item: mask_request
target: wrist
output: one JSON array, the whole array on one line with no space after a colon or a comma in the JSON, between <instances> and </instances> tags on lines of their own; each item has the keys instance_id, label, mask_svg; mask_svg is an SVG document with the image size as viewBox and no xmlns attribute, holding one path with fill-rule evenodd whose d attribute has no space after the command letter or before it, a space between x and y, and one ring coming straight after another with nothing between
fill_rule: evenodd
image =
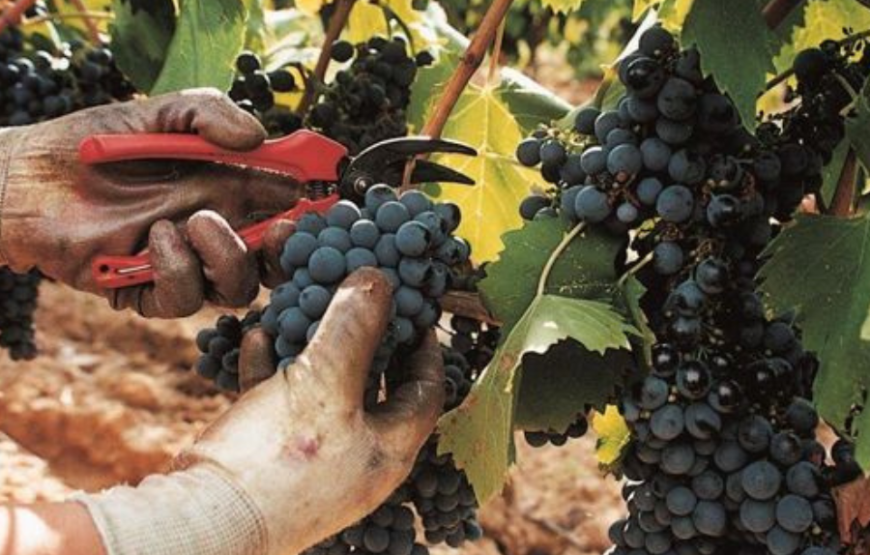
<instances>
[{"instance_id":1,"label":"wrist","mask_svg":"<svg viewBox=\"0 0 870 555\"><path fill-rule=\"evenodd\" d=\"M152 555L223 555L233 553L248 555L267 555L268 537L265 523L259 510L247 494L219 469L207 464L200 464L186 470L166 475L149 476L136 487L119 486L95 495L78 494L73 498L87 508L104 544L107 555L123 555L145 553Z\"/></svg>"}]
</instances>

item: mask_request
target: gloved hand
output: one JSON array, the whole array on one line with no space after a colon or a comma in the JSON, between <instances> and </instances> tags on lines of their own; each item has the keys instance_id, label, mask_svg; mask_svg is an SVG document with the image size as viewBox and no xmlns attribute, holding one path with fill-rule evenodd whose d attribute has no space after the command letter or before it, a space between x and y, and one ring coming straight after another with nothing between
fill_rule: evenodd
<instances>
[{"instance_id":1,"label":"gloved hand","mask_svg":"<svg viewBox=\"0 0 870 555\"><path fill-rule=\"evenodd\" d=\"M353 273L337 292L315 337L293 365L254 388L202 434L200 440L177 459L182 471L163 477L149 477L138 488L120 487L96 496L79 496L91 512L110 555L145 554L154 555L284 555L296 553L363 518L390 495L411 470L416 455L435 425L444 397L441 353L433 334L410 361L406 380L375 413L363 411L363 391L371 361L390 319L391 285L378 270L365 268ZM244 338L239 371L257 374L262 366L274 368L269 339L253 331Z\"/></svg>"},{"instance_id":2,"label":"gloved hand","mask_svg":"<svg viewBox=\"0 0 870 555\"><path fill-rule=\"evenodd\" d=\"M173 161L146 161L87 166L78 162L78 148L82 139L93 134L144 133L150 132L195 133L224 148L244 151L257 147L265 138L265 131L255 118L234 106L229 98L215 90L200 89L90 109L40 124L0 131L0 260L19 272L35 267L48 276L81 290L105 295L117 309L132 308L145 316L174 317L188 315L198 310L206 299L227 306L245 306L258 293L258 263L266 272L277 267L277 250L290 231L286 223L271 232L266 260L249 253L234 230L246 224L252 215L272 214L289 208L301 195L299 188L274 175L210 163ZM91 278L90 263L99 254L131 255L146 247L150 249L156 277L154 284L109 291L99 289Z\"/></svg>"}]
</instances>

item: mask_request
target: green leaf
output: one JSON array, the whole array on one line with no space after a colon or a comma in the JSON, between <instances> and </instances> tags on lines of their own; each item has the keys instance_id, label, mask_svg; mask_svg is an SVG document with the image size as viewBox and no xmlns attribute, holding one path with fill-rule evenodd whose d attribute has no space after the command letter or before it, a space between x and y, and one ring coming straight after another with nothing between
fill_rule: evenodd
<instances>
[{"instance_id":1,"label":"green leaf","mask_svg":"<svg viewBox=\"0 0 870 555\"><path fill-rule=\"evenodd\" d=\"M853 403L862 403L862 388L870 384L870 375L866 372L870 364L870 215L852 219L803 215L781 233L765 252L772 257L761 269L762 289L770 306L776 311L796 310L805 348L819 355L821 366L815 382L815 399L821 416L832 425L842 428ZM870 461L870 428L858 432L859 463L866 468Z\"/></svg>"},{"instance_id":2,"label":"green leaf","mask_svg":"<svg viewBox=\"0 0 870 555\"><path fill-rule=\"evenodd\" d=\"M528 353L523 357L520 387L517 399L515 422L517 428L531 430L564 430L576 419L576 415L588 405L598 410L604 410L606 403L613 395L616 385L622 381L623 372L634 367L634 361L630 352L623 350L611 350L603 355L591 352L574 340L559 341L542 354Z\"/></svg>"},{"instance_id":3,"label":"green leaf","mask_svg":"<svg viewBox=\"0 0 870 555\"><path fill-rule=\"evenodd\" d=\"M562 118L569 112L571 106L546 88L519 72L508 68L501 69L503 83L499 90L501 99L505 102L513 116L521 126L524 134L529 134L541 124L549 124Z\"/></svg>"},{"instance_id":4,"label":"green leaf","mask_svg":"<svg viewBox=\"0 0 870 555\"><path fill-rule=\"evenodd\" d=\"M110 30L112 37L112 49L118 66L139 91L150 91L157 79L163 66L175 27L175 8L172 0L156 0L148 5L149 9L138 9L134 15L131 3L115 0L113 7L115 18Z\"/></svg>"},{"instance_id":5,"label":"green leaf","mask_svg":"<svg viewBox=\"0 0 870 555\"><path fill-rule=\"evenodd\" d=\"M870 78L865 82L858 96L855 100L853 114L845 119L845 130L849 143L854 150L858 159L865 168L870 168Z\"/></svg>"},{"instance_id":6,"label":"green leaf","mask_svg":"<svg viewBox=\"0 0 870 555\"><path fill-rule=\"evenodd\" d=\"M464 468L478 497L482 502L500 491L508 469L516 456L512 438L516 380L521 359L524 354L532 352L542 353L555 343L570 337L578 341L591 352L604 354L608 349L623 349L628 347L627 334L635 332L609 304L596 301L572 299L553 295L542 295L534 300L497 350L492 361L484 371L463 404L458 408L442 417L438 427L443 438L439 444L439 453L451 452L458 467Z\"/></svg>"},{"instance_id":7,"label":"green leaf","mask_svg":"<svg viewBox=\"0 0 870 555\"><path fill-rule=\"evenodd\" d=\"M773 57L778 50L776 35L768 29L754 0L695 0L683 26L681 38L684 47L696 45L701 55L702 70L705 74L714 76L719 87L730 96L741 116L744 125L752 131L756 126L756 101L759 94L763 91L768 73L774 73Z\"/></svg>"},{"instance_id":8,"label":"green leaf","mask_svg":"<svg viewBox=\"0 0 870 555\"><path fill-rule=\"evenodd\" d=\"M625 311L629 316L632 323L640 333L640 337L631 339L633 343L639 343L640 351L643 357L643 363L646 368L651 368L652 364L652 347L657 339L649 326L648 320L640 305L640 301L647 290L645 286L632 275L627 277L622 285L621 296L621 300L625 307Z\"/></svg>"},{"instance_id":9,"label":"green leaf","mask_svg":"<svg viewBox=\"0 0 870 555\"><path fill-rule=\"evenodd\" d=\"M526 223L521 229L510 232L504 235L505 248L498 260L487 267L487 277L478 285L484 301L497 319L502 322L505 333L509 332L536 297L539 278L548 260L565 236L565 223L558 219L546 219ZM569 243L553 266L545 291L569 297L608 299L612 297L616 281L615 261L617 254L623 246L622 240L612 235L593 228L587 230Z\"/></svg>"},{"instance_id":10,"label":"green leaf","mask_svg":"<svg viewBox=\"0 0 870 555\"><path fill-rule=\"evenodd\" d=\"M542 0L542 5L553 10L555 13L564 13L566 14L570 12L580 10L583 4L584 0Z\"/></svg>"},{"instance_id":11,"label":"green leaf","mask_svg":"<svg viewBox=\"0 0 870 555\"><path fill-rule=\"evenodd\" d=\"M672 32L678 32L682 27L696 0L663 0L659 10L658 17L664 27Z\"/></svg>"},{"instance_id":12,"label":"green leaf","mask_svg":"<svg viewBox=\"0 0 870 555\"><path fill-rule=\"evenodd\" d=\"M215 87L221 90L227 90L233 80L235 59L243 48L247 13L244 4L238 0L185 0L182 5L175 34L170 45L165 63L151 92L152 95L198 87Z\"/></svg>"},{"instance_id":13,"label":"green leaf","mask_svg":"<svg viewBox=\"0 0 870 555\"><path fill-rule=\"evenodd\" d=\"M244 0L248 15L246 28L245 47L250 50L261 52L264 50L266 29L265 18L264 0Z\"/></svg>"},{"instance_id":14,"label":"green leaf","mask_svg":"<svg viewBox=\"0 0 870 555\"><path fill-rule=\"evenodd\" d=\"M596 453L600 466L606 470L610 471L617 467L625 448L630 442L630 432L624 420L615 406L608 406L604 413L595 414L592 422L592 426L597 436Z\"/></svg>"}]
</instances>

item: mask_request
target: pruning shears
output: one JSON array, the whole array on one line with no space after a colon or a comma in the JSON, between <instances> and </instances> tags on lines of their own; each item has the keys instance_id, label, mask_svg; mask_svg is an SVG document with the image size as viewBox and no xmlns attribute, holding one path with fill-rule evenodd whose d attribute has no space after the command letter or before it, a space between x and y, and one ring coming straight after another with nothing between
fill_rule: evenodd
<instances>
[{"instance_id":1,"label":"pruning shears","mask_svg":"<svg viewBox=\"0 0 870 555\"><path fill-rule=\"evenodd\" d=\"M401 137L380 142L351 157L343 145L315 132L301 130L282 138L267 141L252 151L240 152L223 149L196 135L174 134L142 134L92 135L82 141L79 148L80 161L89 165L113 162L148 159L174 159L208 161L276 172L299 184L321 182L335 185L335 192L321 199L303 199L290 209L237 232L250 250L260 250L266 230L278 220L296 221L307 212L324 213L342 198L360 201L371 186L382 183L398 188L402 183L407 162L421 155L436 153L451 153L474 156L477 151L466 145L448 140L423 137ZM111 289L148 283L155 279L149 254L147 250L131 256L99 255L93 260L91 269L94 280L101 287ZM416 161L410 176L410 183L433 182L448 182L472 185L474 181L466 175L440 164L421 159Z\"/></svg>"}]
</instances>

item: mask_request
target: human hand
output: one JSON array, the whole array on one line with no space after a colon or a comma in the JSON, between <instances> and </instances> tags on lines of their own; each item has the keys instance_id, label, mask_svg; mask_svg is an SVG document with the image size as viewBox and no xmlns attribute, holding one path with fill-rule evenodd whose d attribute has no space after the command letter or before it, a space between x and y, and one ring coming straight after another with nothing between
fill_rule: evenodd
<instances>
[{"instance_id":1,"label":"human hand","mask_svg":"<svg viewBox=\"0 0 870 555\"><path fill-rule=\"evenodd\" d=\"M4 130L0 136L0 190L0 254L13 270L23 271L36 266L43 273L74 288L106 296L116 309L131 308L148 317L181 317L197 311L206 300L225 306L246 306L257 294L261 276L268 282L277 267L277 257L284 239L293 231L286 221L270 230L263 256L249 252L234 230L252 222L250 217L273 214L288 208L302 195L299 187L279 176L213 163L177 161L142 161L86 166L79 162L78 148L82 139L93 134L145 133L195 133L223 148L244 151L260 146L266 133L254 117L235 107L229 98L215 90L197 89L148 99L98 107L32 126ZM156 278L152 284L113 290L100 289L91 277L91 261L100 254L130 255L146 247L150 250Z\"/></svg>"}]
</instances>

